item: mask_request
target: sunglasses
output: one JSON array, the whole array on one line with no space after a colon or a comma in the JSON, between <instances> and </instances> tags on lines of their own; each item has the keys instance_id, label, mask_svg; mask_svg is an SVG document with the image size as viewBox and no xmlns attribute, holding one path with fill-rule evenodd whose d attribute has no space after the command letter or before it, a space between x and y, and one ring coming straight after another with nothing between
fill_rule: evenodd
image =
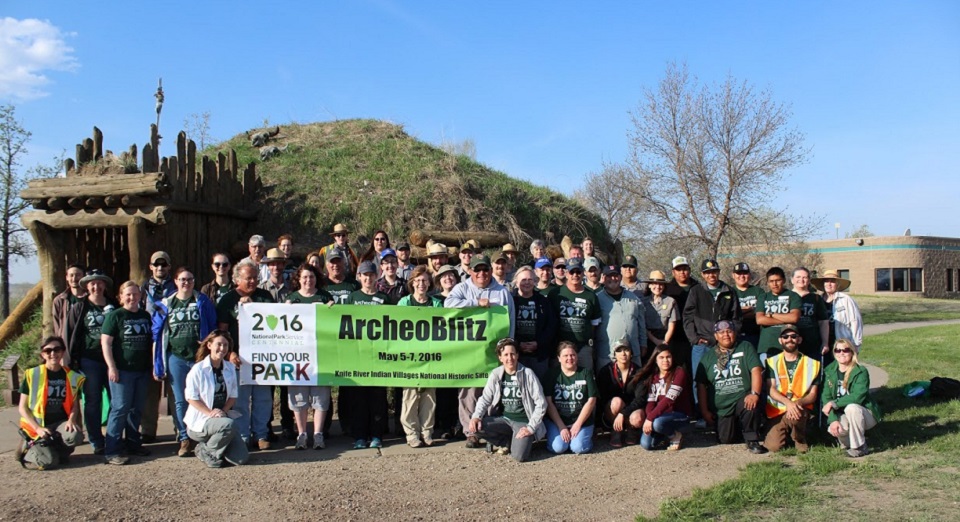
<instances>
[{"instance_id":1,"label":"sunglasses","mask_svg":"<svg viewBox=\"0 0 960 522\"><path fill-rule=\"evenodd\" d=\"M566 270L566 266L564 265L559 265L554 267L555 270Z\"/></svg>"},{"instance_id":2,"label":"sunglasses","mask_svg":"<svg viewBox=\"0 0 960 522\"><path fill-rule=\"evenodd\" d=\"M213 266L217 268L227 267L231 266L229 262L215 262L214 261Z\"/></svg>"},{"instance_id":3,"label":"sunglasses","mask_svg":"<svg viewBox=\"0 0 960 522\"><path fill-rule=\"evenodd\" d=\"M583 275L583 271L581 270L570 270L572 271L568 271L569 275L574 276L581 276Z\"/></svg>"},{"instance_id":4,"label":"sunglasses","mask_svg":"<svg viewBox=\"0 0 960 522\"><path fill-rule=\"evenodd\" d=\"M836 354L844 353L842 354L849 354L853 353L853 350L849 348L839 348L832 351Z\"/></svg>"},{"instance_id":5,"label":"sunglasses","mask_svg":"<svg viewBox=\"0 0 960 522\"><path fill-rule=\"evenodd\" d=\"M795 339L799 338L799 334L785 334L780 336L781 339L789 340L790 339Z\"/></svg>"},{"instance_id":6,"label":"sunglasses","mask_svg":"<svg viewBox=\"0 0 960 522\"><path fill-rule=\"evenodd\" d=\"M152 266L160 268L161 267L168 267L169 265L165 262L155 262L157 263L153 263Z\"/></svg>"},{"instance_id":7,"label":"sunglasses","mask_svg":"<svg viewBox=\"0 0 960 522\"><path fill-rule=\"evenodd\" d=\"M387 241L387 238L383 237L375 237L374 240L380 242Z\"/></svg>"},{"instance_id":8,"label":"sunglasses","mask_svg":"<svg viewBox=\"0 0 960 522\"><path fill-rule=\"evenodd\" d=\"M187 283L192 282L196 279L192 277L189 278L178 278L177 281L183 283Z\"/></svg>"},{"instance_id":9,"label":"sunglasses","mask_svg":"<svg viewBox=\"0 0 960 522\"><path fill-rule=\"evenodd\" d=\"M344 237L347 235L344 233L337 233L333 234L333 237Z\"/></svg>"},{"instance_id":10,"label":"sunglasses","mask_svg":"<svg viewBox=\"0 0 960 522\"><path fill-rule=\"evenodd\" d=\"M490 270L490 268L485 266L479 266L475 268L472 270L475 272L489 272Z\"/></svg>"},{"instance_id":11,"label":"sunglasses","mask_svg":"<svg viewBox=\"0 0 960 522\"><path fill-rule=\"evenodd\" d=\"M56 347L58 348L46 348L41 350L41 353L45 355L50 355L55 353L59 353L64 351L64 348L60 347Z\"/></svg>"}]
</instances>

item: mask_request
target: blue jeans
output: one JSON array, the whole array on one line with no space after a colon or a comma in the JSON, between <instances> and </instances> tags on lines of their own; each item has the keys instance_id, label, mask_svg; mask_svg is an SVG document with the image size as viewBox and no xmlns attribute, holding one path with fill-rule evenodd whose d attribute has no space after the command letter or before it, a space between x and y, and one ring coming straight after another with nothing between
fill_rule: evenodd
<instances>
[{"instance_id":1,"label":"blue jeans","mask_svg":"<svg viewBox=\"0 0 960 522\"><path fill-rule=\"evenodd\" d=\"M266 440L268 436L267 426L272 412L273 402L272 387L260 385L239 385L238 396L234 409L241 415L236 420L235 424L242 439L246 442L252 436L257 440Z\"/></svg>"},{"instance_id":2,"label":"blue jeans","mask_svg":"<svg viewBox=\"0 0 960 522\"><path fill-rule=\"evenodd\" d=\"M704 355L711 347L707 344L697 344L692 346L691 351L691 375L696 375L698 370L698 366ZM699 404L698 394L694 393L694 400L695 404Z\"/></svg>"},{"instance_id":3,"label":"blue jeans","mask_svg":"<svg viewBox=\"0 0 960 522\"><path fill-rule=\"evenodd\" d=\"M678 412L672 412L661 415L652 422L652 428L653 432L649 435L645 433L641 433L640 445L647 450L651 450L660 441L671 437L678 429L689 421L689 417L685 414Z\"/></svg>"},{"instance_id":4,"label":"blue jeans","mask_svg":"<svg viewBox=\"0 0 960 522\"><path fill-rule=\"evenodd\" d=\"M582 427L576 436L572 437L569 443L563 441L561 434L561 430L552 420L546 420L545 424L547 432L547 446L554 454L561 454L569 450L576 454L586 453L591 451L593 446L592 440L594 429L593 425Z\"/></svg>"},{"instance_id":5,"label":"blue jeans","mask_svg":"<svg viewBox=\"0 0 960 522\"><path fill-rule=\"evenodd\" d=\"M85 426L91 446L96 450L104 448L105 442L102 425L103 390L108 388L108 373L107 366L102 362L91 359L82 359L82 372L86 378L83 387L84 402L83 413Z\"/></svg>"},{"instance_id":6,"label":"blue jeans","mask_svg":"<svg viewBox=\"0 0 960 522\"><path fill-rule=\"evenodd\" d=\"M130 371L118 370L119 376L119 382L110 382L111 403L107 426L105 453L106 458L123 454L122 439L125 435L127 449L137 449L142 445L140 431L140 422L146 398L148 384L152 379L152 371Z\"/></svg>"},{"instance_id":7,"label":"blue jeans","mask_svg":"<svg viewBox=\"0 0 960 522\"><path fill-rule=\"evenodd\" d=\"M187 374L196 362L187 360L171 354L168 359L167 364L168 374L170 378L175 401L175 414L173 418L174 423L178 436L178 441L182 442L189 439L187 433L187 429L183 422L183 419L187 411L188 403L185 397L185 390Z\"/></svg>"}]
</instances>

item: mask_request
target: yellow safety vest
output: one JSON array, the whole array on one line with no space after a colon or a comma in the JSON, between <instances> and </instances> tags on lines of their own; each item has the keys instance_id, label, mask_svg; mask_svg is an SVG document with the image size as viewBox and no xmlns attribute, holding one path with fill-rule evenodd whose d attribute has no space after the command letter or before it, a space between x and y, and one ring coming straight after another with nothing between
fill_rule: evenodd
<instances>
[{"instance_id":1,"label":"yellow safety vest","mask_svg":"<svg viewBox=\"0 0 960 522\"><path fill-rule=\"evenodd\" d=\"M789 378L786 366L786 362L782 353L767 359L766 364L775 376L777 384L776 388L778 392L789 397L804 397L810 390L820 371L820 363L812 358L801 355L792 382ZM784 414L786 410L786 406L768 395L767 399L766 412L768 418L774 418ZM803 407L809 410L813 410L813 402Z\"/></svg>"},{"instance_id":2,"label":"yellow safety vest","mask_svg":"<svg viewBox=\"0 0 960 522\"><path fill-rule=\"evenodd\" d=\"M39 426L44 426L45 411L48 392L47 370L44 364L27 371L25 376L28 389L28 406ZM79 372L75 372L64 366L67 384L66 397L63 406L68 417L70 416L78 393L85 380L85 376ZM25 419L21 417L20 425L32 438L37 439L37 433Z\"/></svg>"}]
</instances>

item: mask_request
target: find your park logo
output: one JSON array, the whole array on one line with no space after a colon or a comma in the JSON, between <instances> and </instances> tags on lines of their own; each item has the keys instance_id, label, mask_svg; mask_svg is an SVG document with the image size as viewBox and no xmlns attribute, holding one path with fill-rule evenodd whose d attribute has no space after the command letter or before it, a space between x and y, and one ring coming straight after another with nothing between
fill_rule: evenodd
<instances>
[{"instance_id":1,"label":"find your park logo","mask_svg":"<svg viewBox=\"0 0 960 522\"><path fill-rule=\"evenodd\" d=\"M250 315L253 322L250 338L254 346L274 346L278 347L305 346L307 341L312 337L312 332L304 332L304 326L300 319L300 314L267 314L256 312Z\"/></svg>"}]
</instances>

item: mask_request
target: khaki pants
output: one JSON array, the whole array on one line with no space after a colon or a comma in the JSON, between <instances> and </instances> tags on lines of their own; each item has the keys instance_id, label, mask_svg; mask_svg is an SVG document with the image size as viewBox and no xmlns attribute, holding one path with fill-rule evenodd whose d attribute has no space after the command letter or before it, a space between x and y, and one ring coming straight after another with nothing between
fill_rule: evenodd
<instances>
[{"instance_id":1,"label":"khaki pants","mask_svg":"<svg viewBox=\"0 0 960 522\"><path fill-rule=\"evenodd\" d=\"M810 412L805 409L799 419L795 420L787 419L785 414L769 420L770 424L769 430L765 439L764 445L769 451L774 452L778 451L784 447L791 438L799 449L805 449L807 444L806 435L806 431L807 423L810 417Z\"/></svg>"},{"instance_id":2,"label":"khaki pants","mask_svg":"<svg viewBox=\"0 0 960 522\"><path fill-rule=\"evenodd\" d=\"M62 465L73 452L74 447L84 442L84 436L82 431L75 431L71 432L66 430L66 422L61 422L60 424L50 427L60 435L62 442L51 442L44 447L39 444L35 444L28 449L23 458L26 463L32 464L35 469L44 470L53 469Z\"/></svg>"},{"instance_id":3,"label":"khaki pants","mask_svg":"<svg viewBox=\"0 0 960 522\"><path fill-rule=\"evenodd\" d=\"M850 404L844 408L843 413L840 417L839 421L841 425L840 437L837 438L841 446L845 449L859 449L866 445L865 431L874 427L878 423L870 410L858 404Z\"/></svg>"},{"instance_id":4,"label":"khaki pants","mask_svg":"<svg viewBox=\"0 0 960 522\"><path fill-rule=\"evenodd\" d=\"M418 441L421 437L425 439L432 439L432 431L434 427L436 407L436 388L402 388L402 406L400 420L408 442Z\"/></svg>"}]
</instances>

